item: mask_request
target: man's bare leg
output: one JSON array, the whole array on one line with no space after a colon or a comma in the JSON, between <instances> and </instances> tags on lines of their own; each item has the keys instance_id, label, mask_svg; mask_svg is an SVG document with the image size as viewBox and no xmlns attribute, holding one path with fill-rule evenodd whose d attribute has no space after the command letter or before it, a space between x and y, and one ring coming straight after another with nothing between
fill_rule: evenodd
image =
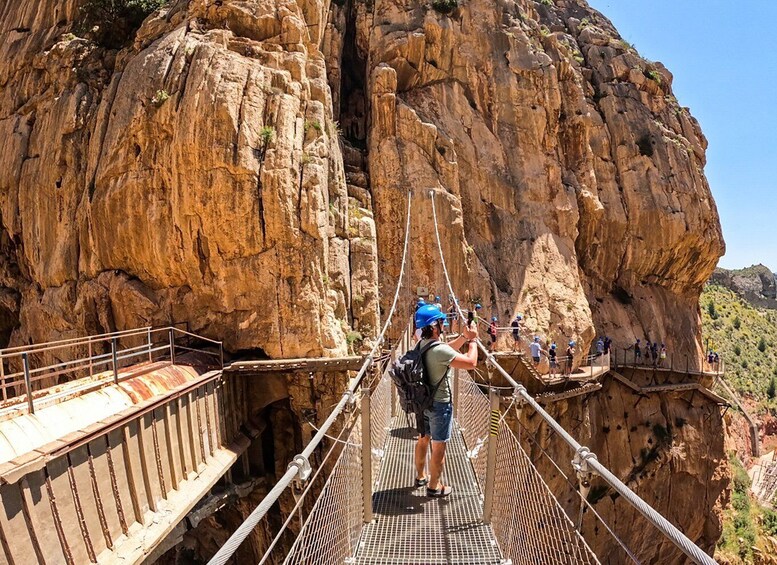
<instances>
[{"instance_id":1,"label":"man's bare leg","mask_svg":"<svg viewBox=\"0 0 777 565\"><path fill-rule=\"evenodd\" d=\"M430 482L429 480L428 488L435 490L441 488L441 475L445 460L445 456L447 443L443 442L432 441L432 453L430 463Z\"/></svg>"},{"instance_id":2,"label":"man's bare leg","mask_svg":"<svg viewBox=\"0 0 777 565\"><path fill-rule=\"evenodd\" d=\"M420 436L417 441L415 448L415 455L416 479L422 479L426 477L425 470L427 453L429 445L430 436Z\"/></svg>"}]
</instances>

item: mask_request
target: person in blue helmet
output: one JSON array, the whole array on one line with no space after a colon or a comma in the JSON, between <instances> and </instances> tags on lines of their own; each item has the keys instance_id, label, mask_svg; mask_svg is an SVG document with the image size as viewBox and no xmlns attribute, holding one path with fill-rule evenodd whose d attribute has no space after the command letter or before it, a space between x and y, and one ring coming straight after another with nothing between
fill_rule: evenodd
<instances>
[{"instance_id":1,"label":"person in blue helmet","mask_svg":"<svg viewBox=\"0 0 777 565\"><path fill-rule=\"evenodd\" d=\"M442 332L445 314L432 305L427 305L418 309L415 315L415 324L421 331L420 349L430 345L423 357L426 376L430 385L435 389L433 407L423 413L423 432L418 439L415 447L416 487L427 486L426 495L436 499L448 495L453 491L451 486L442 484L441 477L445 460L446 445L451 436L452 424L451 368L457 369L474 370L477 365L477 328L473 325L468 325L463 328L460 336L448 344L440 343L439 339ZM431 441L431 456L428 477L426 473L426 457ZM464 355L457 350L467 344L467 351Z\"/></svg>"},{"instance_id":2,"label":"person in blue helmet","mask_svg":"<svg viewBox=\"0 0 777 565\"><path fill-rule=\"evenodd\" d=\"M572 367L575 351L576 342L573 340L568 343L568 346L566 352L566 356L564 368L564 374L567 375L571 374Z\"/></svg>"},{"instance_id":3,"label":"person in blue helmet","mask_svg":"<svg viewBox=\"0 0 777 565\"><path fill-rule=\"evenodd\" d=\"M488 332L490 338L489 349L490 351L494 349L497 339L497 334L498 330L497 323L498 320L497 317L492 317L489 325Z\"/></svg>"},{"instance_id":4,"label":"person in blue helmet","mask_svg":"<svg viewBox=\"0 0 777 565\"><path fill-rule=\"evenodd\" d=\"M557 346L554 340L551 344L548 351L549 367L549 373L551 376L558 373L557 352Z\"/></svg>"}]
</instances>

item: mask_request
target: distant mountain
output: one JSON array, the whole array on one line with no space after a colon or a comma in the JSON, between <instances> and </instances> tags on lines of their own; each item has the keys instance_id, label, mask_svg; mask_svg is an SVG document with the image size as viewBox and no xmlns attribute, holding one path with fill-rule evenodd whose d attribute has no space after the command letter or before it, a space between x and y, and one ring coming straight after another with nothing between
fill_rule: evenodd
<instances>
[{"instance_id":1,"label":"distant mountain","mask_svg":"<svg viewBox=\"0 0 777 565\"><path fill-rule=\"evenodd\" d=\"M710 279L710 283L725 287L736 293L753 305L760 308L777 309L777 275L764 265L759 264L744 269L730 270L719 268L715 269Z\"/></svg>"}]
</instances>

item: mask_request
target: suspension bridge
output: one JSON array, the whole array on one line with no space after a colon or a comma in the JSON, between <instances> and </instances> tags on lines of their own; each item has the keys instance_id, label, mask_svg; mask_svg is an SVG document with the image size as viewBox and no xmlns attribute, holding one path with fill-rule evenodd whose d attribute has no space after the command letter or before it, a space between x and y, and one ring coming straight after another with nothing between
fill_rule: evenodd
<instances>
[{"instance_id":1,"label":"suspension bridge","mask_svg":"<svg viewBox=\"0 0 777 565\"><path fill-rule=\"evenodd\" d=\"M413 326L401 321L396 309L406 278L412 194L408 193L402 263L392 304L371 350L364 358L240 361L225 370L221 343L175 328L147 328L0 351L3 403L0 407L0 475L3 510L0 514L0 563L152 563L170 544L179 525L218 480L229 480L238 467L247 475L245 452L251 440L245 426L248 382L241 373L354 371L339 400L276 484L211 559L210 565L245 562L240 546L276 508L280 497L291 492L295 504L265 548L259 563L372 564L493 563L640 563L645 551L652 561L710 564L715 561L604 466L542 407L549 403L598 390L604 378L615 378L644 395L648 386L668 386L681 393L683 383L637 384L617 372L609 357L589 356L565 375L545 374L523 352L495 353L478 344L483 364L478 371L455 370L452 384L455 424L442 480L455 489L446 499L431 499L414 486L413 452L415 441L413 418L400 410L388 370L391 362L413 346ZM596 509L589 496L594 481L634 507L643 522L628 527L641 529L647 542L631 548ZM560 466L520 423L530 413L568 449L568 460ZM84 353L74 361L34 364L33 360L65 348ZM440 262L451 297L459 308L440 244L434 194L430 195ZM558 480L550 483L535 465L537 452L549 459ZM605 555L593 552L590 532L612 538ZM559 480L568 484L574 505L553 487ZM564 470L571 459L573 473Z\"/></svg>"}]
</instances>

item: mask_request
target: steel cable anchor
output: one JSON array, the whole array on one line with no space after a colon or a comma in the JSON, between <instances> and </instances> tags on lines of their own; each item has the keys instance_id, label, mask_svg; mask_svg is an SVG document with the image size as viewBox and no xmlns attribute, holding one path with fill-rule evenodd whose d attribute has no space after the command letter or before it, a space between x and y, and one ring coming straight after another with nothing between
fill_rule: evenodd
<instances>
[{"instance_id":1,"label":"steel cable anchor","mask_svg":"<svg viewBox=\"0 0 777 565\"><path fill-rule=\"evenodd\" d=\"M579 482L579 491L581 498L580 510L577 525L577 530L580 531L582 526L582 522L585 505L590 491L592 477L597 474L589 464L590 459L598 461L597 456L588 447L582 446L576 450L575 455L571 463Z\"/></svg>"}]
</instances>

